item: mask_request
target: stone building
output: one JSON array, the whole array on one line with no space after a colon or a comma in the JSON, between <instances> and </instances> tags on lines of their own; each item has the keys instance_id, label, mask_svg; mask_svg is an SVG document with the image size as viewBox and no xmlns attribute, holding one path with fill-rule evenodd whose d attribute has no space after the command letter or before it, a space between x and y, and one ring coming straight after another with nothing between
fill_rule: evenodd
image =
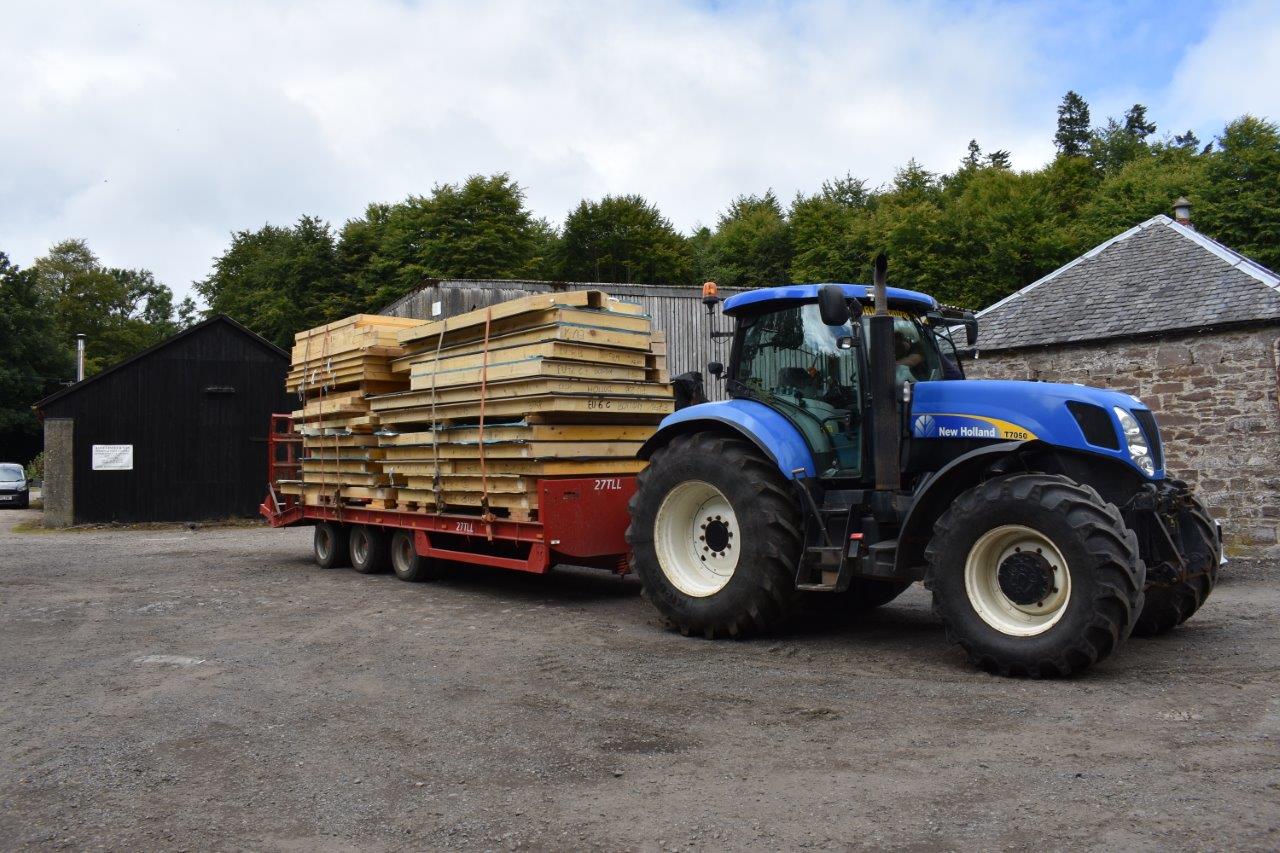
<instances>
[{"instance_id":1,"label":"stone building","mask_svg":"<svg viewBox=\"0 0 1280 853\"><path fill-rule=\"evenodd\" d=\"M1280 556L1280 409L1276 398L1280 384L1280 276L1192 229L1189 222L1159 215L1115 237L1077 259L979 313L981 337L965 368L973 378L1035 379L1109 387L1137 395L1155 411L1166 450L1168 475L1193 483L1223 526L1229 553Z\"/></svg>"}]
</instances>

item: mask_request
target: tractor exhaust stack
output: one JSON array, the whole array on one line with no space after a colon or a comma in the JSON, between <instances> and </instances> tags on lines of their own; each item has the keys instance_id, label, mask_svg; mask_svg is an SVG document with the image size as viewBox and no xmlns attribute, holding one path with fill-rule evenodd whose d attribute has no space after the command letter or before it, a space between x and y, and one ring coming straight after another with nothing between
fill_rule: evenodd
<instances>
[{"instance_id":1,"label":"tractor exhaust stack","mask_svg":"<svg viewBox=\"0 0 1280 853\"><path fill-rule=\"evenodd\" d=\"M873 441L876 489L882 491L898 491L901 486L900 455L900 429L895 386L896 364L894 342L894 318L889 314L887 294L887 258L883 252L875 257L873 278L875 313L869 320L870 330L869 360L871 374Z\"/></svg>"}]
</instances>

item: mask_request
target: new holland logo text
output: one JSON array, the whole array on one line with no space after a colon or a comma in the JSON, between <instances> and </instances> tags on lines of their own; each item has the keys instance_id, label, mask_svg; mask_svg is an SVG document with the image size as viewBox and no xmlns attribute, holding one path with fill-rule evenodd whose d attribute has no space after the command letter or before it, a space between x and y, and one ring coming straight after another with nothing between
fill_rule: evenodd
<instances>
[{"instance_id":1,"label":"new holland logo text","mask_svg":"<svg viewBox=\"0 0 1280 853\"><path fill-rule=\"evenodd\" d=\"M1030 440L1036 437L1034 433L1020 426L999 419L972 415L944 414L926 415L914 417L912 424L912 435L921 438Z\"/></svg>"}]
</instances>

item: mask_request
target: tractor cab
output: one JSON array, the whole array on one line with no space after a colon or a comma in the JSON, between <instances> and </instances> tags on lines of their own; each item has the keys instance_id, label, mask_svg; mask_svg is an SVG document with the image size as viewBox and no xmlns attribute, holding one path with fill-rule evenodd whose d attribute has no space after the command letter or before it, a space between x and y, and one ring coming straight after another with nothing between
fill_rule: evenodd
<instances>
[{"instance_id":1,"label":"tractor cab","mask_svg":"<svg viewBox=\"0 0 1280 853\"><path fill-rule=\"evenodd\" d=\"M860 480L870 469L865 455L869 442L865 433L871 401L867 342L870 338L870 319L863 305L872 301L871 287L847 285L804 285L764 289L730 297L724 305L724 314L737 319L726 383L727 393L733 398L754 400L777 411L801 433L814 457L819 477ZM890 287L889 300L894 351L894 383L898 386L915 382L965 378L950 329L959 322L977 328L971 314L950 309L944 313L932 296ZM844 316L824 317L819 294L838 288L837 297L847 305Z\"/></svg>"}]
</instances>

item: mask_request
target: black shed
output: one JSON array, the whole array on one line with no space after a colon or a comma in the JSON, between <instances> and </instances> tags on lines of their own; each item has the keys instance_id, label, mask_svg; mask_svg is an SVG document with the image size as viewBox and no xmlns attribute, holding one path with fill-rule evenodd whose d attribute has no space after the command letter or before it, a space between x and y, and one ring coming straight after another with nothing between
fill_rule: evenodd
<instances>
[{"instance_id":1,"label":"black shed","mask_svg":"<svg viewBox=\"0 0 1280 853\"><path fill-rule=\"evenodd\" d=\"M35 405L45 423L45 525L52 526L99 522L183 521L253 516L266 488L266 440L271 413L292 411L296 402L284 390L290 355L227 316L218 314L92 377L53 394Z\"/></svg>"}]
</instances>

